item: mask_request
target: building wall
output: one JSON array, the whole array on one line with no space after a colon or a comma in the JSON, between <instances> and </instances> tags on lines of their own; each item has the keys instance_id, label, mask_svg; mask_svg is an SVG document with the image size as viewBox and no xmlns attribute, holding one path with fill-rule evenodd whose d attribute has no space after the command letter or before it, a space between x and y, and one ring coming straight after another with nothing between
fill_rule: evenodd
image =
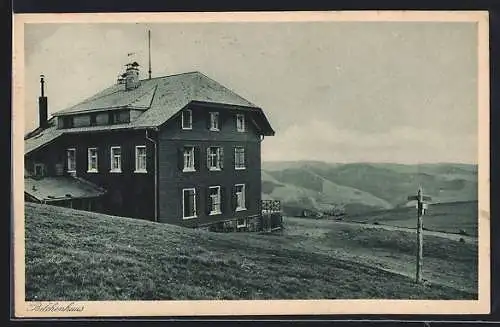
<instances>
[{"instance_id":1,"label":"building wall","mask_svg":"<svg viewBox=\"0 0 500 327\"><path fill-rule=\"evenodd\" d=\"M247 124L246 132L236 132L235 111L228 111L195 107L191 107L193 114L193 130L182 130L180 116L173 119L161 129L158 136L159 148L159 221L188 226L198 226L234 218L241 218L260 214L261 186L261 156L260 138L251 124ZM192 187L196 189L197 218L182 220L182 189ZM197 150L195 155L198 169L194 172L182 172L179 163L180 149L186 145L193 145ZM209 146L221 146L224 150L223 167L222 171L209 171L207 167L206 152ZM208 186L221 186L222 214L218 215L209 215L207 208ZM246 200L246 210L237 212L233 210L232 199L235 184L245 184ZM245 146L246 170L234 170L234 146ZM209 111L220 111L220 131L216 132L208 130Z\"/></svg>"},{"instance_id":2,"label":"building wall","mask_svg":"<svg viewBox=\"0 0 500 327\"><path fill-rule=\"evenodd\" d=\"M103 211L110 214L154 220L154 177L153 144L145 139L145 130L139 131L120 131L64 135L55 142L33 153L26 158L26 165L31 167L33 162L42 162L47 165L47 175L55 175L55 163L64 164L64 173L67 174L66 148L76 148L76 175L92 182L106 189L108 193L103 201ZM147 173L135 173L135 145L146 145L147 161ZM122 173L110 172L110 146L121 146L122 166ZM98 147L98 172L88 172L88 147Z\"/></svg>"}]
</instances>

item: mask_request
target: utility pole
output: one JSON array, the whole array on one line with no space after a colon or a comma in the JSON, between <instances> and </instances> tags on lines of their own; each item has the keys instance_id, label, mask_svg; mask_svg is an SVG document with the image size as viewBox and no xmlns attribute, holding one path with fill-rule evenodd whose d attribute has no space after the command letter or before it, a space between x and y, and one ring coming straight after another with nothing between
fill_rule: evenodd
<instances>
[{"instance_id":1,"label":"utility pole","mask_svg":"<svg viewBox=\"0 0 500 327\"><path fill-rule=\"evenodd\" d=\"M151 32L152 31L148 30L148 61L149 67L148 74L148 79L151 79L152 70L151 67Z\"/></svg>"},{"instance_id":2,"label":"utility pole","mask_svg":"<svg viewBox=\"0 0 500 327\"><path fill-rule=\"evenodd\" d=\"M431 197L423 195L422 187L419 187L417 195L411 196L408 197L408 200L416 200L417 202L417 246L416 269L416 283L420 284L422 280L423 253L423 216L427 207L427 203L424 203L424 201L430 201Z\"/></svg>"}]
</instances>

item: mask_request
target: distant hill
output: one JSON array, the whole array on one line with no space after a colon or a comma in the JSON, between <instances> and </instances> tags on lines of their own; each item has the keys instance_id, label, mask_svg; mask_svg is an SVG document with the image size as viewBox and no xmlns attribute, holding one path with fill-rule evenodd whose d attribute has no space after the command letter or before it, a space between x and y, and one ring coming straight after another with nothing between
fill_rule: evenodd
<instances>
[{"instance_id":1,"label":"distant hill","mask_svg":"<svg viewBox=\"0 0 500 327\"><path fill-rule=\"evenodd\" d=\"M424 188L424 192L432 197L432 203L441 203L477 200L477 165L447 163L412 165L385 163L355 163L343 164L312 161L298 161L294 162L264 162L262 166L262 185L263 199L281 199L288 214L295 215L303 209L322 211L334 207L343 207L347 213L357 213L381 209L387 209L412 205L407 200L407 196L415 193L420 184Z\"/></svg>"}]
</instances>

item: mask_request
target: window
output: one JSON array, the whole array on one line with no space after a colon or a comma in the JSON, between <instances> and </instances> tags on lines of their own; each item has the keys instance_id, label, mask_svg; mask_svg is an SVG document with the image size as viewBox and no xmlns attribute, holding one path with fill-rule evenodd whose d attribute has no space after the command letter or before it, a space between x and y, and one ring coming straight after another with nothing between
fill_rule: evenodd
<instances>
[{"instance_id":1,"label":"window","mask_svg":"<svg viewBox=\"0 0 500 327\"><path fill-rule=\"evenodd\" d=\"M111 167L110 172L121 172L121 147L117 146L113 146L112 148L111 146L111 156L110 161L111 159Z\"/></svg>"},{"instance_id":2,"label":"window","mask_svg":"<svg viewBox=\"0 0 500 327\"><path fill-rule=\"evenodd\" d=\"M73 117L62 117L63 124L63 128L72 128L74 125L73 121Z\"/></svg>"},{"instance_id":3,"label":"window","mask_svg":"<svg viewBox=\"0 0 500 327\"><path fill-rule=\"evenodd\" d=\"M42 163L35 163L34 166L34 173L36 177L44 177L46 174L46 169L44 164Z\"/></svg>"},{"instance_id":4,"label":"window","mask_svg":"<svg viewBox=\"0 0 500 327\"><path fill-rule=\"evenodd\" d=\"M188 130L192 129L192 111L188 109L182 112L182 129L188 129Z\"/></svg>"},{"instance_id":5,"label":"window","mask_svg":"<svg viewBox=\"0 0 500 327\"><path fill-rule=\"evenodd\" d=\"M90 126L90 115L86 114L82 114L84 115L77 115L73 116L73 126L71 127L81 127Z\"/></svg>"},{"instance_id":6,"label":"window","mask_svg":"<svg viewBox=\"0 0 500 327\"><path fill-rule=\"evenodd\" d=\"M76 172L76 149L72 148L68 149L67 150L67 172Z\"/></svg>"},{"instance_id":7,"label":"window","mask_svg":"<svg viewBox=\"0 0 500 327\"><path fill-rule=\"evenodd\" d=\"M219 131L219 113L217 112L210 112L210 130L213 131Z\"/></svg>"},{"instance_id":8,"label":"window","mask_svg":"<svg viewBox=\"0 0 500 327\"><path fill-rule=\"evenodd\" d=\"M238 184L235 186L236 192L235 190L236 195L236 211L246 210L245 201L245 185L243 184Z\"/></svg>"},{"instance_id":9,"label":"window","mask_svg":"<svg viewBox=\"0 0 500 327\"><path fill-rule=\"evenodd\" d=\"M191 188L187 189L183 189L183 196L182 200L183 206L183 219L195 218L196 216L196 192L194 188Z\"/></svg>"},{"instance_id":10,"label":"window","mask_svg":"<svg viewBox=\"0 0 500 327\"><path fill-rule=\"evenodd\" d=\"M236 146L234 156L235 154L235 169L239 170L244 169L245 169L245 149L242 147L237 147Z\"/></svg>"},{"instance_id":11,"label":"window","mask_svg":"<svg viewBox=\"0 0 500 327\"><path fill-rule=\"evenodd\" d=\"M184 147L183 153L184 163L183 167L183 171L195 171L195 167L194 162L195 162L194 153L194 147L190 146L186 147Z\"/></svg>"},{"instance_id":12,"label":"window","mask_svg":"<svg viewBox=\"0 0 500 327\"><path fill-rule=\"evenodd\" d=\"M146 161L146 147L145 145L135 146L135 172L138 173L143 173L147 172Z\"/></svg>"},{"instance_id":13,"label":"window","mask_svg":"<svg viewBox=\"0 0 500 327\"><path fill-rule=\"evenodd\" d=\"M211 170L221 170L223 167L223 148L219 147L209 147L207 150L207 167Z\"/></svg>"},{"instance_id":14,"label":"window","mask_svg":"<svg viewBox=\"0 0 500 327\"><path fill-rule=\"evenodd\" d=\"M88 148L88 172L98 172L98 153L97 148Z\"/></svg>"},{"instance_id":15,"label":"window","mask_svg":"<svg viewBox=\"0 0 500 327\"><path fill-rule=\"evenodd\" d=\"M244 132L245 130L245 118L243 114L237 114L236 117L236 128L238 132Z\"/></svg>"},{"instance_id":16,"label":"window","mask_svg":"<svg viewBox=\"0 0 500 327\"><path fill-rule=\"evenodd\" d=\"M220 186L211 186L213 187L209 187L209 196L208 201L209 201L208 205L209 209L209 214L212 215L221 214L221 190Z\"/></svg>"},{"instance_id":17,"label":"window","mask_svg":"<svg viewBox=\"0 0 500 327\"><path fill-rule=\"evenodd\" d=\"M246 227L246 219L244 218L240 219L238 219L237 222L237 228Z\"/></svg>"}]
</instances>

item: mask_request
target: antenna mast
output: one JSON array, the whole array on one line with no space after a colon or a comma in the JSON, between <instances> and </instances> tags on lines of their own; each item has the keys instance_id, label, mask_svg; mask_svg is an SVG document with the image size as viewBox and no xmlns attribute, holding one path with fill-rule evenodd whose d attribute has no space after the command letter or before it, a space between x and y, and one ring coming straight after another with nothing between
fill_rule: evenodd
<instances>
[{"instance_id":1,"label":"antenna mast","mask_svg":"<svg viewBox=\"0 0 500 327\"><path fill-rule=\"evenodd\" d=\"M152 31L148 30L148 47L149 63L149 69L148 71L149 75L149 79L151 79L151 72L152 74L151 65L151 32Z\"/></svg>"}]
</instances>

